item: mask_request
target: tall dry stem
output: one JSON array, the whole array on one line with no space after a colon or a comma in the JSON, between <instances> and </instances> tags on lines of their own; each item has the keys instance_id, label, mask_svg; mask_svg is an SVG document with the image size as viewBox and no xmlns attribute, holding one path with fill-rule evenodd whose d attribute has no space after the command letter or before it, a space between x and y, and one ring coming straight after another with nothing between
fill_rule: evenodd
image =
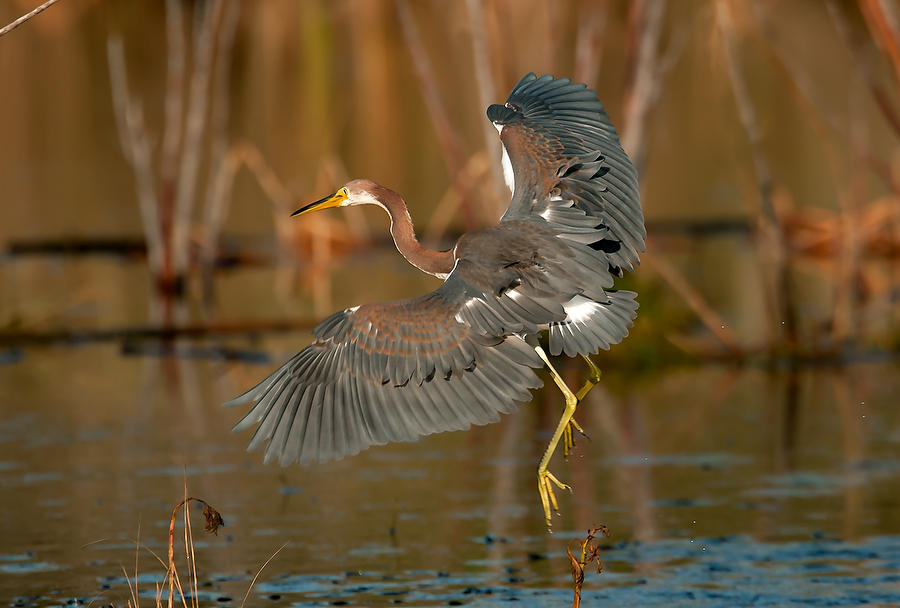
<instances>
[{"instance_id":1,"label":"tall dry stem","mask_svg":"<svg viewBox=\"0 0 900 608\"><path fill-rule=\"evenodd\" d=\"M423 44L412 10L406 0L394 0L404 39L407 46L427 109L438 138L439 145L446 165L452 180L458 175L464 166L462 146L448 116L437 85L437 80ZM477 229L477 222L470 204L470 191L464 191L462 195L463 199L460 207L466 231Z\"/></svg>"},{"instance_id":2,"label":"tall dry stem","mask_svg":"<svg viewBox=\"0 0 900 608\"><path fill-rule=\"evenodd\" d=\"M23 15L13 21L0 29L0 37L10 32L56 3L60 0L47 0L47 1L38 6L30 12Z\"/></svg>"},{"instance_id":3,"label":"tall dry stem","mask_svg":"<svg viewBox=\"0 0 900 608\"><path fill-rule=\"evenodd\" d=\"M674 290L727 350L733 355L740 356L743 351L733 332L723 321L720 315L716 313L699 292L687 281L683 275L662 256L657 256L650 252L646 252L643 257L645 262L659 274L662 279Z\"/></svg>"},{"instance_id":4,"label":"tall dry stem","mask_svg":"<svg viewBox=\"0 0 900 608\"><path fill-rule=\"evenodd\" d=\"M765 252L771 256L773 270L772 286L769 291L775 313L772 325L777 327L779 320L784 329L789 348L795 348L797 344L797 321L789 266L788 251L785 234L774 205L772 171L762 149L762 132L737 55L731 3L727 0L722 0L714 4L717 29L722 40L724 62L741 123L749 143L760 203L760 218L763 230L763 240L758 244L761 255Z\"/></svg>"},{"instance_id":5,"label":"tall dry stem","mask_svg":"<svg viewBox=\"0 0 900 608\"><path fill-rule=\"evenodd\" d=\"M865 142L855 141L854 136L845 119L834 110L832 100L821 95L817 90L816 83L798 60L797 55L787 48L782 38L777 35L773 26L773 18L765 8L763 2L757 1L753 4L760 31L767 43L773 59L779 71L783 75L800 102L812 111L804 114L811 119L820 118L829 129L846 140L860 153L867 167L891 189L896 195L900 196L900 181L892 173L891 168L882 156L873 151ZM838 178L837 168L843 165L829 154L833 177ZM831 140L813 120L813 125L820 133L820 140L832 144Z\"/></svg>"},{"instance_id":6,"label":"tall dry stem","mask_svg":"<svg viewBox=\"0 0 900 608\"><path fill-rule=\"evenodd\" d=\"M893 68L897 86L900 85L900 33L898 20L897 7L891 2L884 0L859 0L859 6L874 40L887 56Z\"/></svg>"},{"instance_id":7,"label":"tall dry stem","mask_svg":"<svg viewBox=\"0 0 900 608\"><path fill-rule=\"evenodd\" d=\"M229 145L228 136L228 121L230 109L230 69L234 38L240 9L239 2L226 2L223 12L221 37L217 46L214 62L213 89L211 101L210 128L211 132L210 173L206 186L206 198L202 216L202 223L204 235L200 248L200 260L204 277L204 290L207 296L211 295L211 272L215 259L216 247L224 220L224 212L228 204L225 198L229 195L236 168L233 163L228 162Z\"/></svg>"},{"instance_id":8,"label":"tall dry stem","mask_svg":"<svg viewBox=\"0 0 900 608\"><path fill-rule=\"evenodd\" d=\"M602 60L603 37L608 19L609 5L608 0L581 0L578 11L580 16L576 30L574 81L586 83L590 86L595 86L594 80L597 75Z\"/></svg>"},{"instance_id":9,"label":"tall dry stem","mask_svg":"<svg viewBox=\"0 0 900 608\"><path fill-rule=\"evenodd\" d=\"M164 122L160 164L160 178L162 194L160 207L168 207L169 221L171 221L171 206L174 200L174 191L178 168L181 143L185 81L185 53L183 3L179 0L166 0L166 34L167 62L166 85L164 104Z\"/></svg>"},{"instance_id":10,"label":"tall dry stem","mask_svg":"<svg viewBox=\"0 0 900 608\"><path fill-rule=\"evenodd\" d=\"M485 37L484 18L484 8L481 0L466 0L466 4L473 55L475 77L480 108L486 108L497 100L493 76L491 72L491 62ZM490 165L490 187L493 203L488 205L498 218L509 202L500 163L495 160ZM500 143L496 133L488 121L482 119L481 124L484 149L488 158L500 159Z\"/></svg>"},{"instance_id":11,"label":"tall dry stem","mask_svg":"<svg viewBox=\"0 0 900 608\"><path fill-rule=\"evenodd\" d=\"M866 174L861 152L867 135L860 87L851 87L848 93L851 119L850 129L853 134L851 141L860 143L853 146L849 175L850 182L846 192L839 199L841 206L840 224L841 228L841 237L835 253L840 275L835 293L837 297L832 325L832 337L837 344L857 338L859 329L860 317L858 313L862 278L862 260L863 236L860 225L860 213L865 204L866 194Z\"/></svg>"},{"instance_id":12,"label":"tall dry stem","mask_svg":"<svg viewBox=\"0 0 900 608\"><path fill-rule=\"evenodd\" d=\"M165 8L167 65L162 144L160 156L158 205L163 243L163 263L157 277L158 283L164 292L174 292L178 289L174 275L172 255L172 232L175 194L180 164L183 125L186 57L183 2L179 0L166 0Z\"/></svg>"},{"instance_id":13,"label":"tall dry stem","mask_svg":"<svg viewBox=\"0 0 900 608\"><path fill-rule=\"evenodd\" d=\"M139 207L147 248L148 265L152 273L156 276L163 270L165 245L161 228L154 185L150 140L145 127L141 105L131 94L129 90L123 42L120 36L113 34L107 40L107 53L114 112L123 154L133 170L136 183Z\"/></svg>"},{"instance_id":14,"label":"tall dry stem","mask_svg":"<svg viewBox=\"0 0 900 608\"><path fill-rule=\"evenodd\" d=\"M193 208L201 155L201 146L209 104L209 85L215 39L216 24L220 22L225 2L221 0L208 0L195 8L193 67L190 81L181 165L175 192L174 212L171 244L175 278L185 277L188 269Z\"/></svg>"},{"instance_id":15,"label":"tall dry stem","mask_svg":"<svg viewBox=\"0 0 900 608\"><path fill-rule=\"evenodd\" d=\"M580 608L581 600L581 593L585 576L585 568L592 563L596 565L596 572L601 574L603 566L599 554L600 548L593 543L596 534L601 534L608 537L610 532L604 524L598 527L588 530L586 537L581 544L580 551L580 558L576 558L568 546L566 548L570 563L573 580L573 608Z\"/></svg>"},{"instance_id":16,"label":"tall dry stem","mask_svg":"<svg viewBox=\"0 0 900 608\"><path fill-rule=\"evenodd\" d=\"M474 154L467 162L465 166L439 200L427 223L423 236L423 241L430 243L439 243L444 237L450 224L457 213L463 201L462 193L466 188L465 184L471 184L479 182L488 172L491 165L496 163L494 159L488 160L483 151Z\"/></svg>"},{"instance_id":17,"label":"tall dry stem","mask_svg":"<svg viewBox=\"0 0 900 608\"><path fill-rule=\"evenodd\" d=\"M666 4L665 0L638 0L631 5L631 21L634 32L636 49L632 61L630 83L625 96L622 144L640 174L643 170L646 155L647 141L646 131L648 114L658 97L660 89L659 46Z\"/></svg>"},{"instance_id":18,"label":"tall dry stem","mask_svg":"<svg viewBox=\"0 0 900 608\"><path fill-rule=\"evenodd\" d=\"M187 506L192 500L205 506L203 511L206 532L217 533L219 527L223 526L224 522L221 514L204 500L199 498L188 496L174 507L170 518L169 529L168 558L167 577L169 588L167 608L172 608L174 604L174 592L177 586L183 605L187 603L175 563L174 556L174 534L175 522L179 509L185 508L185 517L188 517ZM189 572L191 561L190 555L193 551L193 544L188 535L189 521L185 527L185 548L188 556ZM196 572L194 564L194 572Z\"/></svg>"},{"instance_id":19,"label":"tall dry stem","mask_svg":"<svg viewBox=\"0 0 900 608\"><path fill-rule=\"evenodd\" d=\"M826 7L839 35L852 54L855 68L864 78L875 102L879 108L884 118L897 134L900 135L900 116L894 106L893 99L878 80L874 70L860 40L856 37L844 11L844 6L835 0L826 0ZM874 38L879 36L878 24L873 22L870 16L866 21ZM866 0L859 0L864 16L866 16L865 4Z\"/></svg>"}]
</instances>

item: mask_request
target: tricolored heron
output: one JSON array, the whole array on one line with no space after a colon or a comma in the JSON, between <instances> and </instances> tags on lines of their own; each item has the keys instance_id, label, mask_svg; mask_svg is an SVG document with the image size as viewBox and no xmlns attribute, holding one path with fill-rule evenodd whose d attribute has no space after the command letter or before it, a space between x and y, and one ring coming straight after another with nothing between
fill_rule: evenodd
<instances>
[{"instance_id":1,"label":"tricolored heron","mask_svg":"<svg viewBox=\"0 0 900 608\"><path fill-rule=\"evenodd\" d=\"M443 279L443 284L432 293L404 300L355 306L329 316L313 332L315 340L258 385L226 404L256 403L234 428L236 432L258 424L247 450L266 442L265 462L278 458L282 465L339 459L376 445L493 422L531 398L530 390L542 385L533 370L546 367L565 398L565 409L538 466L538 488L547 525L551 525L551 509L559 511L553 487L569 488L548 470L550 459L562 440L565 455L573 445L573 428L581 431L573 416L578 403L599 380L599 372L588 356L625 338L637 312L634 292L611 290L614 278L634 269L646 235L634 167L619 144L618 136L595 92L568 79L528 74L514 87L505 105L491 105L486 113L500 134L504 175L513 198L496 227L462 235L450 251L428 250L418 242L405 202L398 193L364 178L349 182L332 195L298 209L293 216L333 207L372 204L382 207L390 216L392 237L399 252L415 267ZM544 331L550 355L582 356L590 367L590 380L575 394L554 368L539 340Z\"/></svg>"}]
</instances>

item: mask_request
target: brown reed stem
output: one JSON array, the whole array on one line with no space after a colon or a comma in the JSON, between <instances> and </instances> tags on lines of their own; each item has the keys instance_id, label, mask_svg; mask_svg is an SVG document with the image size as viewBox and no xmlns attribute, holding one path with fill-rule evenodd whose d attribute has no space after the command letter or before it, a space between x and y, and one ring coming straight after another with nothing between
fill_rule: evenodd
<instances>
[{"instance_id":1,"label":"brown reed stem","mask_svg":"<svg viewBox=\"0 0 900 608\"><path fill-rule=\"evenodd\" d=\"M201 246L201 259L208 272L215 260L218 238L229 210L231 199L231 190L237 171L244 165L251 172L273 206L274 222L278 239L283 248L289 239L290 234L282 218L287 217L290 212L290 204L293 199L291 192L287 189L255 145L249 142L239 142L230 147L222 160L218 163L216 172L211 179L209 191L204 212L204 223L206 234Z\"/></svg>"},{"instance_id":2,"label":"brown reed stem","mask_svg":"<svg viewBox=\"0 0 900 608\"><path fill-rule=\"evenodd\" d=\"M861 45L852 35L852 31L842 7L836 0L827 0L827 8L834 24L845 44L851 52L857 71L862 74L876 103L885 119L894 130L900 136L900 118L887 94L877 81L873 70L863 53ZM871 34L882 47L886 44L896 47L900 45L897 40L898 32L897 14L893 9L885 13L887 23L868 14L863 0L859 0L861 9ZM894 237L900 240L900 220L894 224ZM894 208L900 210L900 195L895 200ZM889 171L894 181L898 181L895 171ZM897 63L893 62L896 74L898 68ZM898 85L900 85L900 74L898 77Z\"/></svg>"},{"instance_id":3,"label":"brown reed stem","mask_svg":"<svg viewBox=\"0 0 900 608\"><path fill-rule=\"evenodd\" d=\"M216 54L214 59L213 92L210 103L211 107L210 120L211 139L210 166L217 167L223 162L228 150L228 122L230 111L230 91L231 59L237 23L240 12L240 4L235 2L225 2L223 12L221 34L216 50ZM208 184L207 191L207 206L209 208L213 190Z\"/></svg>"},{"instance_id":4,"label":"brown reed stem","mask_svg":"<svg viewBox=\"0 0 900 608\"><path fill-rule=\"evenodd\" d=\"M185 513L187 517L187 506L190 501L198 502L204 506L203 514L205 519L205 528L207 532L217 533L218 528L224 525L224 521L218 511L202 499L194 497L186 497L174 507L170 518L168 550L168 565L167 576L169 580L168 608L173 607L174 591L177 582L182 601L186 603L174 559L174 531L177 514L182 507L186 509ZM186 551L189 551L188 547L189 543L185 540ZM189 523L185 528L187 533ZM187 561L190 563L190 556Z\"/></svg>"},{"instance_id":5,"label":"brown reed stem","mask_svg":"<svg viewBox=\"0 0 900 608\"><path fill-rule=\"evenodd\" d=\"M167 65L162 146L160 157L158 206L160 217L163 246L163 256L162 267L157 278L159 286L166 293L177 292L179 288L174 275L172 255L172 229L174 213L174 202L181 151L185 80L185 43L183 3L179 0L166 0L165 8Z\"/></svg>"},{"instance_id":6,"label":"brown reed stem","mask_svg":"<svg viewBox=\"0 0 900 608\"><path fill-rule=\"evenodd\" d=\"M773 197L773 182L771 169L762 149L762 134L750 94L738 61L734 35L734 26L731 11L731 3L727 0L715 2L716 23L721 36L725 66L732 88L740 120L748 139L760 201L760 216L769 242L767 247L773 259L773 285L771 293L776 313L785 329L785 333L790 349L797 346L797 322L788 259L786 236L776 212Z\"/></svg>"},{"instance_id":7,"label":"brown reed stem","mask_svg":"<svg viewBox=\"0 0 900 608\"><path fill-rule=\"evenodd\" d=\"M842 6L835 0L826 0L826 6L837 31L844 43L851 52L856 70L863 76L875 102L885 119L898 135L900 135L900 116L895 109L889 96L877 80L872 67L870 63L864 55L860 42L855 38ZM878 35L877 31L871 31L878 26L866 19L873 37ZM866 12L861 3L860 7L865 18ZM862 3L866 0L858 0Z\"/></svg>"},{"instance_id":8,"label":"brown reed stem","mask_svg":"<svg viewBox=\"0 0 900 608\"><path fill-rule=\"evenodd\" d=\"M832 326L832 336L837 343L855 339L859 335L860 318L858 314L860 299L860 286L862 282L862 256L864 244L860 221L860 212L865 205L866 197L866 172L861 170L864 163L861 152L866 136L866 119L863 107L864 101L859 87L851 87L849 91L850 119L853 146L849 174L849 184L847 190L839 199L841 206L840 224L842 237L836 252L840 278L836 289L837 299Z\"/></svg>"},{"instance_id":9,"label":"brown reed stem","mask_svg":"<svg viewBox=\"0 0 900 608\"><path fill-rule=\"evenodd\" d=\"M640 175L643 171L646 154L646 130L648 114L658 97L660 88L660 79L658 50L666 4L663 0L638 0L631 5L630 24L635 40L635 48L631 61L632 68L625 96L622 145L631 158Z\"/></svg>"},{"instance_id":10,"label":"brown reed stem","mask_svg":"<svg viewBox=\"0 0 900 608\"><path fill-rule=\"evenodd\" d=\"M0 37L10 32L56 3L60 0L48 0L33 10L21 16L0 29Z\"/></svg>"},{"instance_id":11,"label":"brown reed stem","mask_svg":"<svg viewBox=\"0 0 900 608\"><path fill-rule=\"evenodd\" d=\"M474 64L474 69L480 107L485 108L497 101L493 78L491 72L491 60L485 38L484 23L484 8L482 0L467 0L466 4ZM487 120L481 120L484 149L488 158L495 159L489 166L490 190L493 194L494 203L484 206L492 209L498 218L508 205L509 196L505 186L500 163L496 161L500 156L500 142L496 132Z\"/></svg>"},{"instance_id":12,"label":"brown reed stem","mask_svg":"<svg viewBox=\"0 0 900 608\"><path fill-rule=\"evenodd\" d=\"M230 70L233 44L240 8L239 3L226 1L222 18L222 30L213 65L215 71L213 77L214 90L211 100L211 113L210 122L211 136L210 165L212 169L206 185L206 202L203 212L204 237L200 249L200 259L203 276L204 292L209 301L212 294L212 267L215 257L216 247L224 218L222 211L227 202L223 199L229 195L236 167L227 162L228 152L228 121L230 110Z\"/></svg>"},{"instance_id":13,"label":"brown reed stem","mask_svg":"<svg viewBox=\"0 0 900 608\"><path fill-rule=\"evenodd\" d=\"M743 351L732 330L725 324L721 318L709 305L700 293L690 285L683 275L662 256L658 256L646 251L643 255L643 260L674 290L727 350L734 355L740 355Z\"/></svg>"},{"instance_id":14,"label":"brown reed stem","mask_svg":"<svg viewBox=\"0 0 900 608\"><path fill-rule=\"evenodd\" d=\"M862 142L853 141L853 134L843 118L838 117L829 107L828 103L817 93L815 85L799 64L794 54L785 49L770 22L768 13L764 10L762 2L757 1L753 4L761 32L768 45L774 63L779 72L785 79L800 102L808 106L812 113L806 113L819 116L826 126L839 135L851 141L851 144L857 148L866 165L895 195L900 196L900 181L894 176L888 163ZM839 163L831 161L832 173L836 174L835 170Z\"/></svg>"},{"instance_id":15,"label":"brown reed stem","mask_svg":"<svg viewBox=\"0 0 900 608\"><path fill-rule=\"evenodd\" d=\"M831 319L831 342L838 344L859 333L856 325L858 321L856 313L858 295L856 287L862 280L861 252L866 236L860 225L860 211L865 203L859 197L860 181L865 179L866 173L853 167L868 168L881 177L896 194L900 192L900 186L891 174L890 168L881 158L876 158L867 144L859 117L864 115L859 97L861 87L854 85L849 88L851 108L855 107L857 112L850 111L851 121L838 119L829 108L827 103L817 95L815 87L792 54L784 48L760 2L755 2L754 7L757 19L776 66L784 77L801 104L808 106L812 111L805 114L811 118L812 127L819 133L841 210L839 221L841 238L834 248L834 261L840 273L834 292L834 303ZM836 149L836 145L826 133L828 128L850 141L854 162L848 168ZM844 182L848 176L851 181L849 189Z\"/></svg>"},{"instance_id":16,"label":"brown reed stem","mask_svg":"<svg viewBox=\"0 0 900 608\"><path fill-rule=\"evenodd\" d=\"M406 0L395 0L396 11L400 22L402 31L426 105L430 117L436 132L444 161L453 180L464 167L462 147L449 119L438 89L437 81L423 44L412 12ZM465 230L470 231L477 229L477 223L469 201L471 193L465 192L461 206Z\"/></svg>"},{"instance_id":17,"label":"brown reed stem","mask_svg":"<svg viewBox=\"0 0 900 608\"><path fill-rule=\"evenodd\" d=\"M200 163L202 136L205 128L209 99L209 84L217 23L221 23L221 17L225 3L221 0L208 0L194 8L200 14L195 14L193 64L188 96L186 120L181 162L175 194L171 244L174 274L177 280L187 274L190 249L190 234L195 191Z\"/></svg>"},{"instance_id":18,"label":"brown reed stem","mask_svg":"<svg viewBox=\"0 0 900 608\"><path fill-rule=\"evenodd\" d=\"M586 83L590 86L595 86L594 80L601 64L603 45L602 41L608 19L609 5L608 0L581 0L579 7L579 19L576 33L575 52L574 81Z\"/></svg>"},{"instance_id":19,"label":"brown reed stem","mask_svg":"<svg viewBox=\"0 0 900 608\"><path fill-rule=\"evenodd\" d=\"M858 0L858 4L873 38L878 45L886 54L893 68L897 84L900 85L900 41L898 37L896 8L890 3L883 0Z\"/></svg>"},{"instance_id":20,"label":"brown reed stem","mask_svg":"<svg viewBox=\"0 0 900 608\"><path fill-rule=\"evenodd\" d=\"M430 217L423 232L423 241L436 245L443 239L452 220L462 203L464 192L468 184L478 183L489 170L489 166L496 163L487 160L484 152L476 152L467 162L465 166L439 200Z\"/></svg>"},{"instance_id":21,"label":"brown reed stem","mask_svg":"<svg viewBox=\"0 0 900 608\"><path fill-rule=\"evenodd\" d=\"M593 542L596 534L601 534L608 537L610 532L606 526L602 525L598 527L588 530L587 535L580 547L580 558L576 559L570 548L567 545L567 554L570 560L571 571L573 579L573 588L574 594L572 608L580 608L581 592L583 585L585 576L584 571L587 565L592 563L596 563L596 570L598 574L602 571L603 566L599 556L600 549Z\"/></svg>"},{"instance_id":22,"label":"brown reed stem","mask_svg":"<svg viewBox=\"0 0 900 608\"><path fill-rule=\"evenodd\" d=\"M157 277L163 268L164 244L158 212L154 185L151 152L151 147L144 123L142 108L140 102L132 97L129 90L123 43L119 35L111 34L107 42L107 53L114 113L123 153L135 176L138 202L147 248L148 265L152 273Z\"/></svg>"}]
</instances>

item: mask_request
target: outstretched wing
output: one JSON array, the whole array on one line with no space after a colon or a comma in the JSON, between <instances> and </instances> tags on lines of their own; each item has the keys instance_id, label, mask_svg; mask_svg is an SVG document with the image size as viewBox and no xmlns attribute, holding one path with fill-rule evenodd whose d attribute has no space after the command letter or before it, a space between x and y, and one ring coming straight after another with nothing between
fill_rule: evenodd
<instances>
[{"instance_id":1,"label":"outstretched wing","mask_svg":"<svg viewBox=\"0 0 900 608\"><path fill-rule=\"evenodd\" d=\"M265 461L277 458L284 464L338 459L379 443L413 440L421 436L495 421L541 383L532 370L544 363L523 338L549 327L550 353L585 354L619 341L625 336L637 309L633 292L605 292L621 269L632 269L645 238L635 172L595 94L582 85L529 74L515 87L506 106L491 105L487 114L498 127L514 177L513 200L498 227L462 236L455 248L457 265L440 289L418 298L346 309L329 317L314 330L315 340L257 386L227 404L256 403L234 429L239 431L258 424L248 449L266 442Z\"/></svg>"},{"instance_id":2,"label":"outstretched wing","mask_svg":"<svg viewBox=\"0 0 900 608\"><path fill-rule=\"evenodd\" d=\"M583 289L593 276L593 269L602 259L590 247L576 252L543 222L531 220L510 220L483 232L466 234L457 242L457 265L442 286L428 295L389 303L369 304L341 311L327 318L313 331L316 340L255 387L227 404L256 403L234 429L240 431L259 424L248 446L251 450L268 440L265 461L277 458L283 463L336 460L374 445L397 441L409 441L431 433L462 429L499 420L499 414L511 412L516 402L530 400L530 390L541 385L533 370L544 363L524 338L567 318L565 303L584 294L605 306L612 303L599 284ZM612 333L597 338L609 342L621 339Z\"/></svg>"},{"instance_id":3,"label":"outstretched wing","mask_svg":"<svg viewBox=\"0 0 900 608\"><path fill-rule=\"evenodd\" d=\"M589 245L605 253L611 272L620 276L623 270L632 270L644 248L646 234L638 191L636 170L621 147L616 131L595 92L583 85L545 75L538 78L532 73L525 76L512 90L505 105L490 105L487 116L498 128L503 145L505 171L513 196L503 220L540 216L560 228L592 228L601 223L606 234Z\"/></svg>"},{"instance_id":4,"label":"outstretched wing","mask_svg":"<svg viewBox=\"0 0 900 608\"><path fill-rule=\"evenodd\" d=\"M344 310L325 319L314 331L315 340L253 389L225 404L256 403L233 430L240 431L259 423L247 449L252 450L266 440L265 462L278 458L282 464L340 459L376 444L413 440L424 435L498 421L500 413L512 412L516 402L530 400L530 390L542 385L532 369L543 364L533 349L513 330L533 329L544 315L560 317L562 309L550 312L533 303L522 306L509 302L499 306L492 285L477 285L481 278L477 267L469 270L471 283L465 279L466 271L456 269L438 290L423 296L395 302L364 305ZM480 310L480 322L469 323L464 311Z\"/></svg>"}]
</instances>

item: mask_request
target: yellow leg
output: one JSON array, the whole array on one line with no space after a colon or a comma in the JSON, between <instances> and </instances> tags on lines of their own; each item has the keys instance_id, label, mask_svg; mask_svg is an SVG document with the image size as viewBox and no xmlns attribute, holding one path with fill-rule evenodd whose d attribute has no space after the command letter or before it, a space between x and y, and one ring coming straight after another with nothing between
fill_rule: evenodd
<instances>
[{"instance_id":1,"label":"yellow leg","mask_svg":"<svg viewBox=\"0 0 900 608\"><path fill-rule=\"evenodd\" d=\"M566 403L564 412L539 464L537 473L538 477L538 487L548 529L552 526L551 510L558 512L558 503L555 496L553 486L563 489L571 489L568 485L564 484L548 471L548 464L557 446L569 427L579 399L568 387L553 366L540 346L536 346L535 350L545 363L555 382L565 397Z\"/></svg>"},{"instance_id":2,"label":"yellow leg","mask_svg":"<svg viewBox=\"0 0 900 608\"><path fill-rule=\"evenodd\" d=\"M590 369L590 376L583 387L577 392L576 397L578 398L579 402L585 398L587 394L601 379L601 372L592 361L588 355L581 355L588 365Z\"/></svg>"},{"instance_id":3,"label":"yellow leg","mask_svg":"<svg viewBox=\"0 0 900 608\"><path fill-rule=\"evenodd\" d=\"M583 386L576 394L576 398L579 403L583 400L590 391L599 381L601 377L601 372L587 355L582 355L582 357L587 363L590 369L590 376ZM564 433L563 449L564 457L568 457L569 452L575 445L573 429L578 431L582 436L590 438L574 418L572 418Z\"/></svg>"}]
</instances>

